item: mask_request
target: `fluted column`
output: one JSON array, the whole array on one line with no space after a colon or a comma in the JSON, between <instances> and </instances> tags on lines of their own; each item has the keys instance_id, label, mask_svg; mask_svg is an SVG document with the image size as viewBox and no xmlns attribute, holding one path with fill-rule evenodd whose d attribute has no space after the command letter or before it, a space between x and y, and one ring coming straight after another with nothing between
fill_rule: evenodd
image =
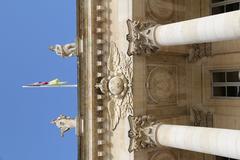
<instances>
[{"instance_id":1,"label":"fluted column","mask_svg":"<svg viewBox=\"0 0 240 160\"><path fill-rule=\"evenodd\" d=\"M219 41L239 39L240 37L240 11L235 11L231 12L205 17L189 20L165 25L155 24L141 23L134 21L128 21L129 32L128 39L130 42L128 55L137 54L147 47L147 50L152 49L155 47L159 48L161 46L167 46L180 45L201 43L214 42Z\"/></svg>"},{"instance_id":2,"label":"fluted column","mask_svg":"<svg viewBox=\"0 0 240 160\"><path fill-rule=\"evenodd\" d=\"M237 159L240 159L240 131L238 130L222 129L201 127L197 127L176 125L172 125L162 124L158 122L153 120L148 116L143 116L141 117L129 117L130 127L131 125L131 130L129 131L130 143L129 151L137 150L146 148L150 147L165 146L170 147L192 151L221 156L226 157Z\"/></svg>"}]
</instances>

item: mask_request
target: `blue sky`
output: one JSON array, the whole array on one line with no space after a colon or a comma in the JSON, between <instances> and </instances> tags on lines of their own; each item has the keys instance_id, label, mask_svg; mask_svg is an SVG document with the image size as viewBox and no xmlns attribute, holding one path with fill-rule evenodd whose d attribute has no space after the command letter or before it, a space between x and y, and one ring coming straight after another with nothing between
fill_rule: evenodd
<instances>
[{"instance_id":1,"label":"blue sky","mask_svg":"<svg viewBox=\"0 0 240 160\"><path fill-rule=\"evenodd\" d=\"M38 81L47 81L55 78L59 78L72 84L76 83L76 58L62 59L48 50L48 46L57 43L64 44L74 40L76 31L76 21L75 0L5 0L1 0L0 11L0 68L0 92L1 96L0 101L0 120L1 124L0 135L0 160L69 160L77 160L77 141L73 130L66 134L64 138L61 138L59 130L54 126L50 124L50 121L63 113L71 116L75 116L77 112L77 90L73 88L29 89L23 89L20 85Z\"/></svg>"}]
</instances>

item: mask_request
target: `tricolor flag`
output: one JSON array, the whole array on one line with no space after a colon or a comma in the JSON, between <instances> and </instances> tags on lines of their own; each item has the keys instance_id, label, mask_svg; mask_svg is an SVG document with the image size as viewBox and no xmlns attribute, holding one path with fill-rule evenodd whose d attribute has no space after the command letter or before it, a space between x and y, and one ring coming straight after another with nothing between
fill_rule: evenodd
<instances>
[{"instance_id":1,"label":"tricolor flag","mask_svg":"<svg viewBox=\"0 0 240 160\"><path fill-rule=\"evenodd\" d=\"M49 87L47 88L54 87L77 87L77 85L70 85L66 83L68 82L61 81L58 79L54 79L50 81L45 81L37 82L30 84L22 86L24 88L34 88Z\"/></svg>"}]
</instances>

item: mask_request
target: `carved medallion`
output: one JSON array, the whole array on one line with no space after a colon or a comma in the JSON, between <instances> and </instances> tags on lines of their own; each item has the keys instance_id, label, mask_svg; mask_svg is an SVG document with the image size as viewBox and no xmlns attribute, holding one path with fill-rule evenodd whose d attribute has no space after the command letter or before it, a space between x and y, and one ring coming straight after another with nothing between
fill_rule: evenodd
<instances>
[{"instance_id":1,"label":"carved medallion","mask_svg":"<svg viewBox=\"0 0 240 160\"><path fill-rule=\"evenodd\" d=\"M124 82L122 78L120 77L114 76L116 77L114 77L109 80L108 86L109 90L111 93L111 94L116 95L117 95L121 94L124 89Z\"/></svg>"},{"instance_id":2,"label":"carved medallion","mask_svg":"<svg viewBox=\"0 0 240 160\"><path fill-rule=\"evenodd\" d=\"M96 85L100 89L102 93L107 94L113 98L119 98L123 97L128 89L128 81L123 74L119 74L119 73L117 74L109 75L108 77L104 77L101 81L100 84Z\"/></svg>"},{"instance_id":3,"label":"carved medallion","mask_svg":"<svg viewBox=\"0 0 240 160\"><path fill-rule=\"evenodd\" d=\"M151 160L176 160L177 159L175 154L174 156L174 153L167 150L163 150L159 151L153 155L150 159Z\"/></svg>"},{"instance_id":4,"label":"carved medallion","mask_svg":"<svg viewBox=\"0 0 240 160\"><path fill-rule=\"evenodd\" d=\"M115 43L112 42L110 48L111 49L108 58L107 65L108 73L107 71L107 76L103 78L102 79L100 83L96 85L101 91L103 93L106 95L108 103L107 104L108 111L111 122L111 127L114 131L115 130L118 124L120 119L132 114L133 112L133 100L132 89L133 63L133 58L128 56L124 53L120 52L119 51Z\"/></svg>"},{"instance_id":5,"label":"carved medallion","mask_svg":"<svg viewBox=\"0 0 240 160\"><path fill-rule=\"evenodd\" d=\"M147 0L146 5L147 16L154 20L154 21L162 23L163 22L171 20L174 14L174 0Z\"/></svg>"},{"instance_id":6,"label":"carved medallion","mask_svg":"<svg viewBox=\"0 0 240 160\"><path fill-rule=\"evenodd\" d=\"M146 84L148 96L150 100L151 101L157 104L162 103L176 103L177 99L177 79L176 66L166 65L158 65L160 66L152 67L154 66L149 66L148 69L150 69L147 80L147 84Z\"/></svg>"}]
</instances>

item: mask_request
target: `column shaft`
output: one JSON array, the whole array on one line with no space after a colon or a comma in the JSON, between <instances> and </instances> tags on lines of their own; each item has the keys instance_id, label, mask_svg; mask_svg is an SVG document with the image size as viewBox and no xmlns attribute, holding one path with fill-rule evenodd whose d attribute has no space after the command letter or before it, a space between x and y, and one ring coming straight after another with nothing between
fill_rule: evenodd
<instances>
[{"instance_id":1,"label":"column shaft","mask_svg":"<svg viewBox=\"0 0 240 160\"><path fill-rule=\"evenodd\" d=\"M240 37L240 11L231 12L212 16L211 16L194 19L175 23L164 25L158 25L149 29L154 32L146 36L151 40L158 46L164 46L181 45L199 43L214 42L219 41L239 39Z\"/></svg>"},{"instance_id":2,"label":"column shaft","mask_svg":"<svg viewBox=\"0 0 240 160\"><path fill-rule=\"evenodd\" d=\"M156 129L156 135L155 139L158 145L161 145L175 148L182 149L199 152L203 153L216 155L238 159L240 159L240 131L238 130L219 129L202 127L181 126L177 125L158 125Z\"/></svg>"}]
</instances>

